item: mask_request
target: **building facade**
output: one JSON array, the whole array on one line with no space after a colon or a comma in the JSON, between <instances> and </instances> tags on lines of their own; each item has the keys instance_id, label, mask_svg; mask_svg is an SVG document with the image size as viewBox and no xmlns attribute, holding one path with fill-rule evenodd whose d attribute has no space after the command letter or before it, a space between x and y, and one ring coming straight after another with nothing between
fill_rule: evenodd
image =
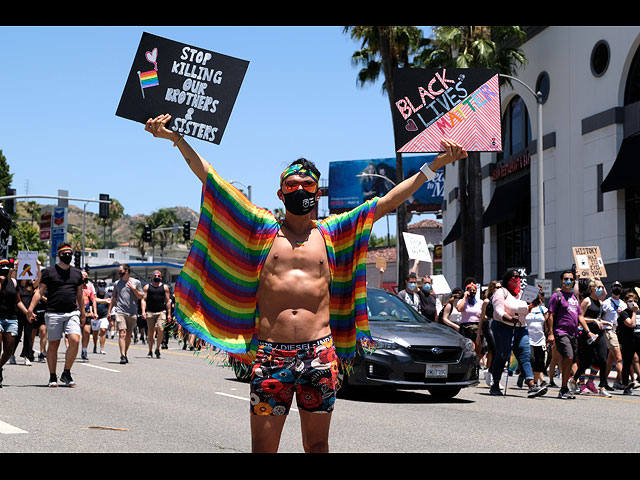
<instances>
[{"instance_id":1,"label":"building facade","mask_svg":"<svg viewBox=\"0 0 640 480\"><path fill-rule=\"evenodd\" d=\"M605 287L617 279L628 287L640 282L640 180L636 171L640 154L640 27L548 27L527 27L527 41L521 46L529 63L518 71L517 77L534 91L542 93L542 132L538 131L537 99L528 88L516 81L501 88L503 152L481 154L483 208L483 239L484 283L501 278L505 270L512 267L524 268L531 279L539 276L538 208L543 207L545 277L558 287L560 273L574 264L572 246L599 246L606 269ZM443 206L443 271L452 286L461 284L460 261L462 255L460 238L457 165L448 165L445 172L445 200ZM537 143L541 137L543 148L543 202L539 201Z\"/></svg>"}]
</instances>

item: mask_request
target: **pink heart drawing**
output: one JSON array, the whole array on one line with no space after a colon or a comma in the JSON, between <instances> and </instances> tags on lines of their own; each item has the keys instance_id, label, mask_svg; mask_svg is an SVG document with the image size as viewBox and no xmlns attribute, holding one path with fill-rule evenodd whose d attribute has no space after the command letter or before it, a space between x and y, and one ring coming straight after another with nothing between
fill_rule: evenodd
<instances>
[{"instance_id":1,"label":"pink heart drawing","mask_svg":"<svg viewBox=\"0 0 640 480\"><path fill-rule=\"evenodd\" d=\"M157 66L156 59L157 61L157 48L155 48L151 51L147 51L145 54L146 59L151 63L152 63Z\"/></svg>"},{"instance_id":2,"label":"pink heart drawing","mask_svg":"<svg viewBox=\"0 0 640 480\"><path fill-rule=\"evenodd\" d=\"M407 131L416 131L419 129L413 120L414 119L409 119L405 127Z\"/></svg>"}]
</instances>

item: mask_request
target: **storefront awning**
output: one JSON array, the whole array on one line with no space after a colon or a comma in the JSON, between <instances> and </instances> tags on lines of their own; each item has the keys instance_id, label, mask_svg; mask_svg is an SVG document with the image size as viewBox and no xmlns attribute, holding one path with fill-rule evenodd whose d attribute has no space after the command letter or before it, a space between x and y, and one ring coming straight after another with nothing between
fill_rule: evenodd
<instances>
[{"instance_id":1,"label":"storefront awning","mask_svg":"<svg viewBox=\"0 0 640 480\"><path fill-rule=\"evenodd\" d=\"M512 219L518 212L518 207L523 201L527 201L527 198L530 194L530 179L529 175L524 175L516 179L505 183L497 187L488 206L483 215L483 227L487 227L493 225Z\"/></svg>"},{"instance_id":2,"label":"storefront awning","mask_svg":"<svg viewBox=\"0 0 640 480\"><path fill-rule=\"evenodd\" d=\"M615 161L605 180L601 184L601 192L606 192L613 191L627 187L640 185L640 177L636 173L637 169L640 164L640 134L636 134L623 140L622 144Z\"/></svg>"},{"instance_id":3,"label":"storefront awning","mask_svg":"<svg viewBox=\"0 0 640 480\"><path fill-rule=\"evenodd\" d=\"M461 219L459 214L453 226L443 241L443 245L447 245L447 244L451 243L461 237L462 232L461 231Z\"/></svg>"}]
</instances>

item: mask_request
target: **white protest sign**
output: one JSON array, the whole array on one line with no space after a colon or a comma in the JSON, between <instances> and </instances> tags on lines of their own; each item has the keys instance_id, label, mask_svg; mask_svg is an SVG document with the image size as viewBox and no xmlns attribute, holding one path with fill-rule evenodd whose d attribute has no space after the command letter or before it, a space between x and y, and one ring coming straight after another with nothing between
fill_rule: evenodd
<instances>
[{"instance_id":1,"label":"white protest sign","mask_svg":"<svg viewBox=\"0 0 640 480\"><path fill-rule=\"evenodd\" d=\"M432 289L434 294L439 295L443 295L451 293L451 289L444 275L431 275L432 283Z\"/></svg>"},{"instance_id":2,"label":"white protest sign","mask_svg":"<svg viewBox=\"0 0 640 480\"><path fill-rule=\"evenodd\" d=\"M38 251L19 251L17 259L18 263L17 280L35 280L37 276L37 261Z\"/></svg>"},{"instance_id":3,"label":"white protest sign","mask_svg":"<svg viewBox=\"0 0 640 480\"><path fill-rule=\"evenodd\" d=\"M403 232L403 236L409 259L428 262L432 262L431 256L424 236L422 235L414 234Z\"/></svg>"},{"instance_id":4,"label":"white protest sign","mask_svg":"<svg viewBox=\"0 0 640 480\"><path fill-rule=\"evenodd\" d=\"M537 297L540 290L539 288L535 286L528 285L524 287L524 288L521 295L521 300L527 303L528 304L532 302Z\"/></svg>"}]
</instances>

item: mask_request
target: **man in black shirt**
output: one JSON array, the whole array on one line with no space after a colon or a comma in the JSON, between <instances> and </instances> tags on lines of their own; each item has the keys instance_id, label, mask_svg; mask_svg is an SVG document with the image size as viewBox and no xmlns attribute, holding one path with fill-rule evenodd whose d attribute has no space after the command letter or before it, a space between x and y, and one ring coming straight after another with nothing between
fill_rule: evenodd
<instances>
[{"instance_id":1,"label":"man in black shirt","mask_svg":"<svg viewBox=\"0 0 640 480\"><path fill-rule=\"evenodd\" d=\"M421 289L419 293L420 297L420 312L423 316L432 321L436 320L437 313L436 302L436 297L432 290L432 280L430 276L425 276L423 279L423 284Z\"/></svg>"},{"instance_id":2,"label":"man in black shirt","mask_svg":"<svg viewBox=\"0 0 640 480\"><path fill-rule=\"evenodd\" d=\"M49 343L47 353L47 362L49 366L50 374L49 387L57 387L57 377L56 373L58 348L63 335L67 335L69 345L66 351L64 369L60 379L62 383L70 387L74 387L75 383L71 377L70 371L77 354L83 326L86 320L82 296L83 280L81 270L71 266L72 249L69 243L63 243L58 246L57 254L61 262L46 269L42 273L38 290L34 294L28 312L28 318L35 320L34 310L46 290L47 294L47 306L45 314L45 321L47 328L47 336Z\"/></svg>"}]
</instances>

